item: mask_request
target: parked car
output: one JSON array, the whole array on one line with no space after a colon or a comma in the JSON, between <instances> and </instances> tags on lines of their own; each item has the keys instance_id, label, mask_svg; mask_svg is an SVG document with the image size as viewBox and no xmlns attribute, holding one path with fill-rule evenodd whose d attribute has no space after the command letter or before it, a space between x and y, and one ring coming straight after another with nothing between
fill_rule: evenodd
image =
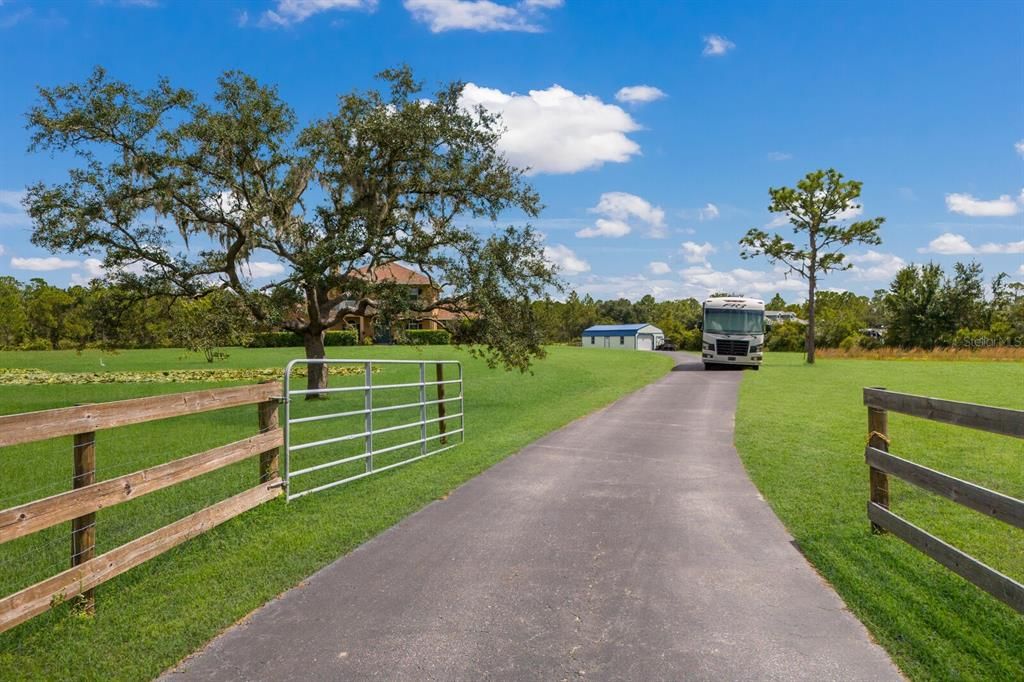
<instances>
[{"instance_id":1,"label":"parked car","mask_svg":"<svg viewBox=\"0 0 1024 682\"><path fill-rule=\"evenodd\" d=\"M670 341L666 341L658 346L656 350L661 351L677 351L677 346Z\"/></svg>"}]
</instances>

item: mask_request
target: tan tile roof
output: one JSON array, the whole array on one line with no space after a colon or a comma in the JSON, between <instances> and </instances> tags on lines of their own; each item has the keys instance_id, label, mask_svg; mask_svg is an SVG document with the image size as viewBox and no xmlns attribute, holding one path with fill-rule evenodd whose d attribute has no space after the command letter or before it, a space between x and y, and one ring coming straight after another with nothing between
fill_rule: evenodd
<instances>
[{"instance_id":1,"label":"tan tile roof","mask_svg":"<svg viewBox=\"0 0 1024 682\"><path fill-rule=\"evenodd\" d=\"M358 269L360 273L365 275L370 272L369 279L376 281L393 281L400 284L423 286L430 286L430 279L421 273L404 266L396 262L375 267L371 272L366 267Z\"/></svg>"}]
</instances>

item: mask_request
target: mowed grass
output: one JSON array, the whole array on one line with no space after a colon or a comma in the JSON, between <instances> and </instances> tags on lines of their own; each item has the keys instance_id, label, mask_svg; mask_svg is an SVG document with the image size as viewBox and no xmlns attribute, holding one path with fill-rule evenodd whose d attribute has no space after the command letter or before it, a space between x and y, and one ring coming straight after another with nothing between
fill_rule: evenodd
<instances>
[{"instance_id":1,"label":"mowed grass","mask_svg":"<svg viewBox=\"0 0 1024 682\"><path fill-rule=\"evenodd\" d=\"M770 354L761 372L745 374L740 393L735 442L752 478L809 559L912 679L977 680L1024 680L1024 618L892 535L872 536L866 516L868 472L863 455L867 432L867 414L862 402L862 387L882 386L895 391L1018 409L1024 408L1024 365L1016 363L823 360L811 368L803 364L800 354ZM902 457L1017 498L1024 498L1024 444L1017 439L890 413L891 452ZM1022 531L890 477L891 507L896 513L1017 580L1024 582L1024 535Z\"/></svg>"},{"instance_id":2,"label":"mowed grass","mask_svg":"<svg viewBox=\"0 0 1024 682\"><path fill-rule=\"evenodd\" d=\"M0 679L149 679L161 673L234 622L319 569L539 437L656 379L672 366L670 358L660 354L555 348L527 374L497 370L453 347L328 348L331 357L462 360L465 374L466 443L430 458L284 504L273 500L98 587L98 613L90 619L63 605L0 636ZM256 434L255 405L99 432L97 439L97 477L102 480ZM257 463L250 460L98 513L98 551L104 551L256 484ZM71 437L0 449L0 509L68 489L71 473ZM202 358L177 350L146 350L115 354L60 352L0 353L0 367L30 367L62 372L153 371L209 367ZM0 412L5 414L227 385L210 383L0 386ZM70 528L68 523L0 546L0 596L65 569L68 561ZM283 367L300 349L229 349L230 357L216 367ZM362 394L356 391L321 402L294 404L300 414L361 408ZM359 443L350 442L295 454L300 466L355 452ZM418 368L385 368L373 377L376 384L417 380ZM336 435L330 422L313 422L298 442ZM375 426L414 422L418 413L382 414ZM413 440L416 429L383 435L374 447ZM415 399L415 390L379 398L392 404ZM362 471L361 461L337 468L338 476ZM302 487L332 479L327 472L317 472ZM378 457L377 467L417 451ZM331 386L355 384L355 377L332 378ZM362 422L337 425L351 432L361 430Z\"/></svg>"}]
</instances>

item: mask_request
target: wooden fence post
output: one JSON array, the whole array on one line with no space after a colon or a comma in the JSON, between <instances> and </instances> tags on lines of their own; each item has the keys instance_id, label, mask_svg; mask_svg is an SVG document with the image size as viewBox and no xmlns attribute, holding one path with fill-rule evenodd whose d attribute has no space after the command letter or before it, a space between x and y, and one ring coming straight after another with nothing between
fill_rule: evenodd
<instances>
[{"instance_id":1,"label":"wooden fence post","mask_svg":"<svg viewBox=\"0 0 1024 682\"><path fill-rule=\"evenodd\" d=\"M95 432L86 432L73 435L73 490L91 485L95 482ZM93 558L95 554L95 534L96 513L92 512L72 519L71 566L76 566ZM81 593L82 611L89 614L95 613L95 597L93 588Z\"/></svg>"},{"instance_id":2,"label":"wooden fence post","mask_svg":"<svg viewBox=\"0 0 1024 682\"><path fill-rule=\"evenodd\" d=\"M888 434L888 410L868 406L868 445L879 450L888 452L889 439ZM889 482L887 474L871 466L869 470L870 494L870 501L888 510L890 504L889 491ZM871 528L874 533L881 534L886 531L872 521ZM883 387L878 390L885 390Z\"/></svg>"},{"instance_id":3,"label":"wooden fence post","mask_svg":"<svg viewBox=\"0 0 1024 682\"><path fill-rule=\"evenodd\" d=\"M439 426L439 433L444 434L446 431L446 425L445 420L446 412L445 393L445 384L440 383L444 381L443 363L436 363L436 370L437 390ZM440 445L447 444L447 437L443 435L440 439Z\"/></svg>"},{"instance_id":4,"label":"wooden fence post","mask_svg":"<svg viewBox=\"0 0 1024 682\"><path fill-rule=\"evenodd\" d=\"M279 401L275 398L258 404L259 433L266 433L279 427ZM259 483L267 483L279 477L279 446L259 454Z\"/></svg>"}]
</instances>

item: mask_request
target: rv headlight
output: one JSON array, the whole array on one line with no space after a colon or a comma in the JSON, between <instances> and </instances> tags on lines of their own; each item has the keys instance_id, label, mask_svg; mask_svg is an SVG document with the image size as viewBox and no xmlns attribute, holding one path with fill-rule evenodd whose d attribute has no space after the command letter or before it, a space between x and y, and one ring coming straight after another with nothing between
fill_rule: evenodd
<instances>
[{"instance_id":1,"label":"rv headlight","mask_svg":"<svg viewBox=\"0 0 1024 682\"><path fill-rule=\"evenodd\" d=\"M755 345L751 347L751 352L755 353L757 352L761 352L763 348L763 344L759 344L761 345Z\"/></svg>"},{"instance_id":2,"label":"rv headlight","mask_svg":"<svg viewBox=\"0 0 1024 682\"><path fill-rule=\"evenodd\" d=\"M714 344L705 342L703 344L703 349L706 350L714 350L715 348Z\"/></svg>"}]
</instances>

